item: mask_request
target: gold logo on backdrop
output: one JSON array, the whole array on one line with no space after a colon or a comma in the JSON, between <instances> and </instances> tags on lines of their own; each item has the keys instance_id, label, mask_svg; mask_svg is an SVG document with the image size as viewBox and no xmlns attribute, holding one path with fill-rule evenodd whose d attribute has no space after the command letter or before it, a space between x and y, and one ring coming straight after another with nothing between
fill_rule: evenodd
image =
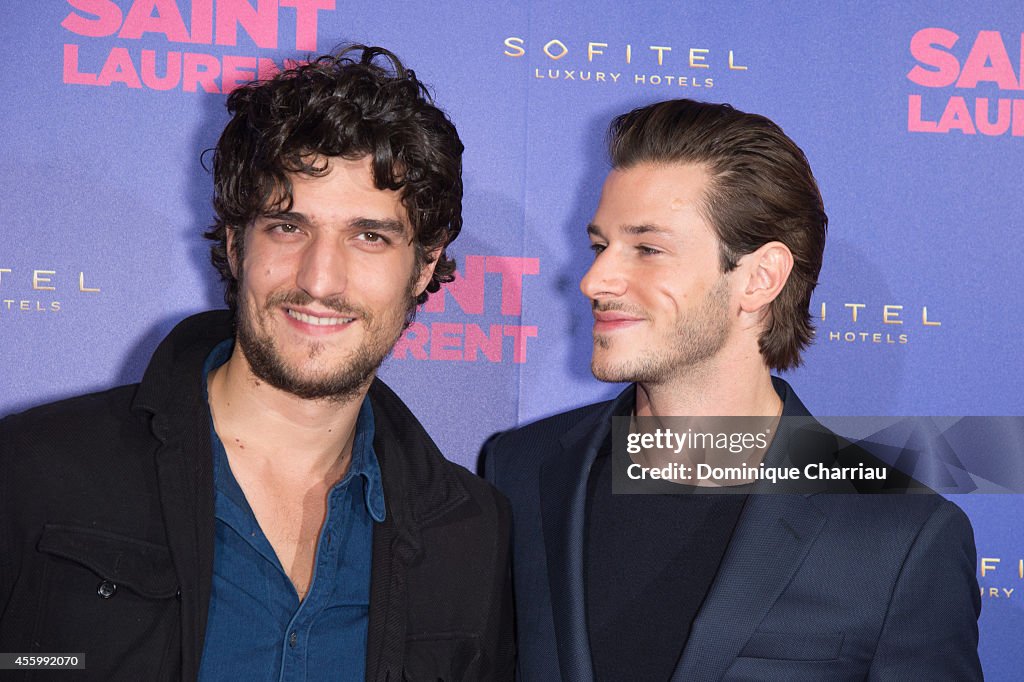
<instances>
[{"instance_id":1,"label":"gold logo on backdrop","mask_svg":"<svg viewBox=\"0 0 1024 682\"><path fill-rule=\"evenodd\" d=\"M616 85L621 84L662 88L713 88L721 76L746 72L750 69L734 49L716 50L706 47L659 44L635 45L631 43L617 43L600 40L575 41L552 38L544 42L533 43L520 36L508 36L503 41L503 56L514 59L534 55L542 64L534 67L529 75L535 80Z\"/></svg>"},{"instance_id":2,"label":"gold logo on backdrop","mask_svg":"<svg viewBox=\"0 0 1024 682\"><path fill-rule=\"evenodd\" d=\"M65 301L54 297L93 295L101 293L101 289L84 271L68 272L45 268L21 269L0 267L0 316L17 313L56 313L65 308Z\"/></svg>"},{"instance_id":3,"label":"gold logo on backdrop","mask_svg":"<svg viewBox=\"0 0 1024 682\"><path fill-rule=\"evenodd\" d=\"M1014 581L1024 580L1024 559L1007 559L981 556L979 560L979 583L981 597L987 599L1011 599L1017 590ZM989 584L990 580L998 584Z\"/></svg>"},{"instance_id":4,"label":"gold logo on backdrop","mask_svg":"<svg viewBox=\"0 0 1024 682\"><path fill-rule=\"evenodd\" d=\"M943 323L934 309L926 305L876 304L857 302L838 303L820 302L815 311L819 322L817 335L820 339L835 343L865 343L885 345L907 345L915 331L941 328Z\"/></svg>"}]
</instances>

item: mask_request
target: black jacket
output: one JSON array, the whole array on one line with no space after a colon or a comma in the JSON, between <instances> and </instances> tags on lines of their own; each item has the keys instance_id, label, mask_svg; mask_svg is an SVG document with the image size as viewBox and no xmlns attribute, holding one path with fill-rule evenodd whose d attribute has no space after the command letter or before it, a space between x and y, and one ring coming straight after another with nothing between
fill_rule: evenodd
<instances>
[{"instance_id":1,"label":"black jacket","mask_svg":"<svg viewBox=\"0 0 1024 682\"><path fill-rule=\"evenodd\" d=\"M84 653L88 680L195 680L204 643L214 553L214 498L209 414L202 387L202 364L214 345L233 334L226 310L193 316L180 323L157 349L141 383L44 406L0 420L0 652ZM376 425L374 447L380 463L387 507L387 520L374 526L366 680L502 680L511 678L513 653L508 561L510 517L506 501L482 480L444 458L413 415L388 387L377 379L369 391ZM65 671L59 679L84 679Z\"/></svg>"}]
</instances>

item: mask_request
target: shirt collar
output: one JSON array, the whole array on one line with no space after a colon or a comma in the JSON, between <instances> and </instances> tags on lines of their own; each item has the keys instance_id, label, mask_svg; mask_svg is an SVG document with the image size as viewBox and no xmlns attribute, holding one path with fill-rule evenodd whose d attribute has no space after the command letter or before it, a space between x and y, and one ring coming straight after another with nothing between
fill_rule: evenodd
<instances>
[{"instance_id":1,"label":"shirt collar","mask_svg":"<svg viewBox=\"0 0 1024 682\"><path fill-rule=\"evenodd\" d=\"M368 397L364 397L357 419L351 460L346 476L333 487L340 486L353 477L361 476L365 479L364 500L368 512L375 522L383 522L386 517L386 508L379 462L373 447L375 424L373 410ZM242 492L230 471L224 448L213 426L211 417L211 436L214 441L214 481L216 489L230 498L237 504L247 506ZM209 373L226 362L233 352L234 339L226 339L213 348L205 361L203 369L203 382L204 394L208 402L207 379Z\"/></svg>"},{"instance_id":2,"label":"shirt collar","mask_svg":"<svg viewBox=\"0 0 1024 682\"><path fill-rule=\"evenodd\" d=\"M377 522L382 522L386 515L385 502L380 467L373 445L375 426L373 410L368 397L364 397L357 419L355 437L350 465L346 478L350 476L363 476L365 480L365 502L370 516Z\"/></svg>"}]
</instances>

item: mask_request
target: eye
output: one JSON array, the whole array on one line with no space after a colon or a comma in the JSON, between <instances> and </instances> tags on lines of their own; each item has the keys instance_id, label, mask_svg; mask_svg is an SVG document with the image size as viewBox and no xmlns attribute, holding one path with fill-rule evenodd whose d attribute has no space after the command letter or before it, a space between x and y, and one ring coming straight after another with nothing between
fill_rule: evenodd
<instances>
[{"instance_id":1,"label":"eye","mask_svg":"<svg viewBox=\"0 0 1024 682\"><path fill-rule=\"evenodd\" d=\"M359 234L357 238L361 241L372 244L390 244L389 239L377 232L367 231Z\"/></svg>"},{"instance_id":2,"label":"eye","mask_svg":"<svg viewBox=\"0 0 1024 682\"><path fill-rule=\"evenodd\" d=\"M591 243L589 247L592 252L594 253L595 257L601 253L605 250L606 246L605 244L597 243Z\"/></svg>"},{"instance_id":3,"label":"eye","mask_svg":"<svg viewBox=\"0 0 1024 682\"><path fill-rule=\"evenodd\" d=\"M662 253L662 251L658 249L649 246L643 245L639 245L635 248L643 255L656 255Z\"/></svg>"},{"instance_id":4,"label":"eye","mask_svg":"<svg viewBox=\"0 0 1024 682\"><path fill-rule=\"evenodd\" d=\"M299 227L293 224L287 223L276 223L269 226L269 231L276 232L283 234L295 234L299 232Z\"/></svg>"}]
</instances>

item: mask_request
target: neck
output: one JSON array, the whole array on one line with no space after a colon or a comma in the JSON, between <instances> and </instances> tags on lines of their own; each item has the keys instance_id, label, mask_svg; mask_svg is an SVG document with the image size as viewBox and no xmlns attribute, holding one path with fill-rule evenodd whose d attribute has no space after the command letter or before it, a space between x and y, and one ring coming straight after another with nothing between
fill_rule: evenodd
<instances>
[{"instance_id":1,"label":"neck","mask_svg":"<svg viewBox=\"0 0 1024 682\"><path fill-rule=\"evenodd\" d=\"M782 403L774 389L768 367L764 363L757 348L737 350L724 348L713 357L697 365L682 369L662 381L639 383L637 387L636 416L775 416L781 413Z\"/></svg>"},{"instance_id":2,"label":"neck","mask_svg":"<svg viewBox=\"0 0 1024 682\"><path fill-rule=\"evenodd\" d=\"M254 375L237 343L232 354L226 363L212 372L207 380L215 429L227 448L230 460L244 459L267 470L279 472L283 477L308 480L339 479L347 470L351 456L358 414L370 382L345 402L303 399L271 386Z\"/></svg>"}]
</instances>

